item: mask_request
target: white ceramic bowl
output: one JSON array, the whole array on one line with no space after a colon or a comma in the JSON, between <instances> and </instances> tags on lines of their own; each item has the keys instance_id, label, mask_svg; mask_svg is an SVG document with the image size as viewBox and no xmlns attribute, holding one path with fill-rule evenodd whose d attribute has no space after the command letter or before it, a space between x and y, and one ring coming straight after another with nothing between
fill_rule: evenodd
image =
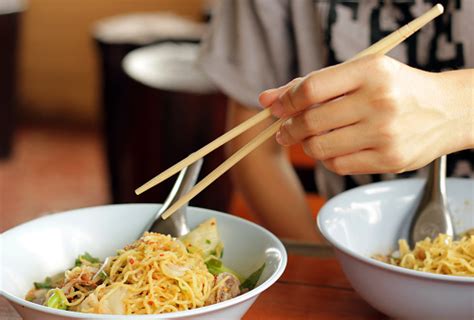
<instances>
[{"instance_id":1,"label":"white ceramic bowl","mask_svg":"<svg viewBox=\"0 0 474 320\"><path fill-rule=\"evenodd\" d=\"M240 319L261 293L273 284L281 275L286 267L287 255L283 245L273 234L255 224L231 215L200 208L188 208L189 223L192 228L209 218L215 217L224 246L224 263L243 275L249 275L265 262L266 266L258 285L255 289L230 300L213 305L192 310L159 315L133 316L102 315L88 314L58 310L34 304L22 299L35 281L42 281L46 276L55 274L70 267L78 255L87 251L93 255L104 258L114 254L116 250L134 241L146 223L156 212L160 205L153 204L129 204L104 206L81 209L46 216L26 223L9 230L1 235L1 274L0 291L12 304L25 320L39 319L43 320L76 319L111 319L118 320L132 319L136 320L169 319Z\"/></svg>"},{"instance_id":2,"label":"white ceramic bowl","mask_svg":"<svg viewBox=\"0 0 474 320\"><path fill-rule=\"evenodd\" d=\"M322 209L318 216L318 226L325 237L335 248L336 253L345 273L355 290L373 307L396 319L474 319L474 278L438 275L410 270L394 266L371 259L372 254L387 254L397 248L397 239L407 237L409 222L417 205L424 181L416 179L406 179L372 184L347 191L330 200ZM457 233L474 227L474 180L460 179L448 179L447 190L450 207L454 216L454 223Z\"/></svg>"}]
</instances>

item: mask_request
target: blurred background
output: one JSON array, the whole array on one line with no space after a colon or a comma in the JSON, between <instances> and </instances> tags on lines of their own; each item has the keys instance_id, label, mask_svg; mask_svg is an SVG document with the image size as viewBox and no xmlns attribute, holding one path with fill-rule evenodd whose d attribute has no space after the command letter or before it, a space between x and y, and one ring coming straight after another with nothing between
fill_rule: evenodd
<instances>
[{"instance_id":1,"label":"blurred background","mask_svg":"<svg viewBox=\"0 0 474 320\"><path fill-rule=\"evenodd\" d=\"M213 1L203 0L28 0L0 0L0 201L1 231L43 214L73 208L111 203L140 202L163 202L173 183L173 178L140 196L135 196L134 189L154 176L223 133L227 100L193 64L202 37L205 33ZM190 204L230 212L258 222L258 218L254 215L228 177L224 175ZM315 193L313 174L314 163L296 147L287 151L307 191L307 198L315 215L324 200ZM225 158L221 149L206 158L201 177L217 166Z\"/></svg>"}]
</instances>

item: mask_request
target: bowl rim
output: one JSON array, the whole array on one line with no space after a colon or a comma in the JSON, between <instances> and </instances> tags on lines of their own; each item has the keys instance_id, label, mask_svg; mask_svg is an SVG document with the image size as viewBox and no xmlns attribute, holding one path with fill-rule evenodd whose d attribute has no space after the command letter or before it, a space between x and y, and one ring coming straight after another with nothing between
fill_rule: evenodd
<instances>
[{"instance_id":1,"label":"bowl rim","mask_svg":"<svg viewBox=\"0 0 474 320\"><path fill-rule=\"evenodd\" d=\"M198 213L206 211L216 216L223 216L228 218L237 220L247 225L257 229L274 241L281 257L275 272L265 281L255 288L245 293L231 299L211 305L189 310L158 314L140 315L123 315L84 313L74 311L60 310L37 304L18 297L6 291L0 285L0 296L4 296L8 300L27 308L46 313L68 318L87 319L86 318L123 320L130 319L142 320L161 319L170 319L202 315L211 312L221 311L226 308L238 305L250 299L255 298L264 291L274 284L281 276L286 269L288 257L286 249L281 240L268 230L253 222L231 214L194 206L189 206L188 208L196 209ZM57 212L33 219L13 227L0 234L0 243L5 234L13 232L21 227L35 222L39 220L48 219L61 215L77 214L81 211L110 207L129 206L160 206L160 203L126 203L124 204L115 204L86 207Z\"/></svg>"},{"instance_id":2,"label":"bowl rim","mask_svg":"<svg viewBox=\"0 0 474 320\"><path fill-rule=\"evenodd\" d=\"M419 184L423 183L424 179L416 178L408 178L404 179L377 182L354 188L346 191L338 195L327 201L320 211L317 218L317 227L328 242L338 250L363 263L392 272L422 279L448 282L452 282L469 284L474 283L474 277L465 276L443 275L409 269L382 262L366 256L352 250L342 245L332 237L326 229L326 224L324 221L332 214L331 210L338 201L350 198L357 193L376 188L401 184ZM474 185L474 180L459 178L447 178L448 183L466 183Z\"/></svg>"}]
</instances>

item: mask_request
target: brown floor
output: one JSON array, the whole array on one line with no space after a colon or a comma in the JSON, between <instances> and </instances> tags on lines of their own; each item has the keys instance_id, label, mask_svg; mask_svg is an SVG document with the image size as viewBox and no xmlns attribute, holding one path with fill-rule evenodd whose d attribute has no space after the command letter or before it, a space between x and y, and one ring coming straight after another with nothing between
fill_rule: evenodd
<instances>
[{"instance_id":1,"label":"brown floor","mask_svg":"<svg viewBox=\"0 0 474 320\"><path fill-rule=\"evenodd\" d=\"M109 201L105 163L100 136L98 130L81 128L53 127L49 125L23 125L16 129L13 154L6 160L0 160L0 232L11 227L16 224L21 223L43 214L80 207L104 204Z\"/></svg>"},{"instance_id":2,"label":"brown floor","mask_svg":"<svg viewBox=\"0 0 474 320\"><path fill-rule=\"evenodd\" d=\"M14 140L14 149L12 155L7 160L0 160L0 232L18 224L48 213L62 211L75 208L105 204L111 202L108 189L104 149L100 131L96 129L76 127L54 126L47 124L25 124L17 128ZM258 219L252 212L240 195L236 193L233 197L229 212L259 223ZM290 155L294 164L301 167L313 166L312 162L304 156L300 149L292 149ZM308 194L307 198L315 216L324 202L323 199L313 194Z\"/></svg>"}]
</instances>

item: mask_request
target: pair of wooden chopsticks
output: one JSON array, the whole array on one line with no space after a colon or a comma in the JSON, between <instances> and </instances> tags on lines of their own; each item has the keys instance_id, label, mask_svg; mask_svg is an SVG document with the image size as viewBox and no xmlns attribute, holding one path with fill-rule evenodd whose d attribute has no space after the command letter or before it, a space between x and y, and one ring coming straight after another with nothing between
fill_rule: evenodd
<instances>
[{"instance_id":1,"label":"pair of wooden chopsticks","mask_svg":"<svg viewBox=\"0 0 474 320\"><path fill-rule=\"evenodd\" d=\"M135 190L136 195L140 194L167 179L178 172L234 138L272 115L270 109L265 109L253 117L245 121L202 148L187 157L155 177L140 187ZM263 131L256 137L235 153L204 178L192 189L167 210L162 214L163 220L167 218L182 206L188 202L239 161L276 133L279 129L285 119L279 119ZM421 16L387 36L361 52L348 61L372 54L377 54L384 55L436 17L443 13L443 6L438 4Z\"/></svg>"}]
</instances>

